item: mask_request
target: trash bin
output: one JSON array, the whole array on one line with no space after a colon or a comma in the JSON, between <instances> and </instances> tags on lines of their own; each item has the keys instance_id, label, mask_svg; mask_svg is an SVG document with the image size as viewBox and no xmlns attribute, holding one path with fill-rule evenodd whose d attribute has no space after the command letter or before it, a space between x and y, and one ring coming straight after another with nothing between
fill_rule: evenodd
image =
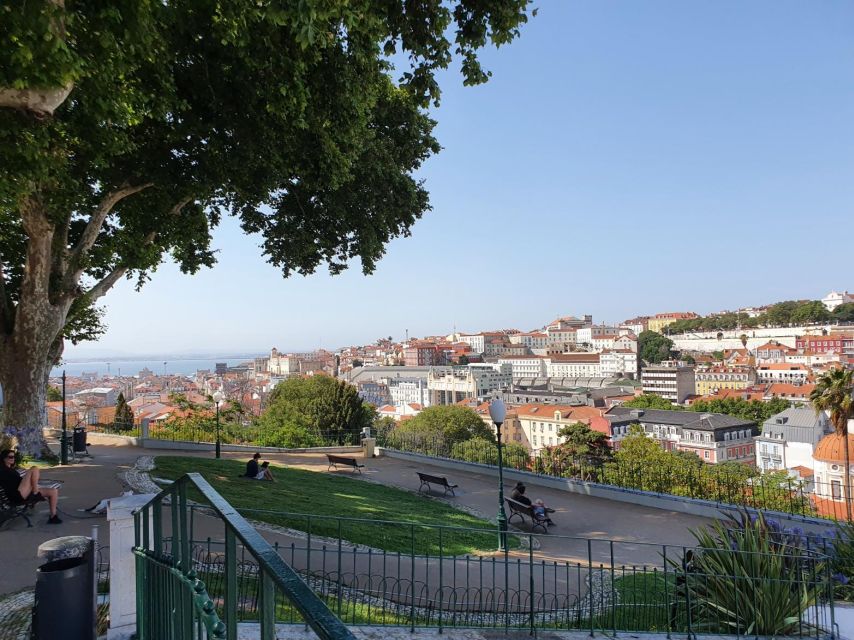
<instances>
[{"instance_id":1,"label":"trash bin","mask_svg":"<svg viewBox=\"0 0 854 640\"><path fill-rule=\"evenodd\" d=\"M89 550L81 556L54 560L41 565L37 570L33 615L32 638L36 640L94 640L96 632L94 609L94 552L90 545Z\"/></svg>"},{"instance_id":2,"label":"trash bin","mask_svg":"<svg viewBox=\"0 0 854 640\"><path fill-rule=\"evenodd\" d=\"M73 434L72 438L73 442L73 449L75 453L87 453L87 435L85 427L79 426L73 429Z\"/></svg>"}]
</instances>

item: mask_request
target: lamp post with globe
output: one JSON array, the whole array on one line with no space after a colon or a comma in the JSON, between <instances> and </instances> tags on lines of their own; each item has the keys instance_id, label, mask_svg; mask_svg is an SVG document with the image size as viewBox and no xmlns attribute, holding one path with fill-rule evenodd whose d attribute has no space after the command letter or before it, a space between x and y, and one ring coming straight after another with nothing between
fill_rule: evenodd
<instances>
[{"instance_id":1,"label":"lamp post with globe","mask_svg":"<svg viewBox=\"0 0 854 640\"><path fill-rule=\"evenodd\" d=\"M499 531L499 550L506 551L507 547L507 535L508 525L504 502L503 479L503 469L501 427L505 420L506 416L506 406L501 398L497 398L490 402L489 409L490 417L496 427L497 449L498 456L499 488L498 498L499 502L499 506L497 518L497 523Z\"/></svg>"},{"instance_id":2,"label":"lamp post with globe","mask_svg":"<svg viewBox=\"0 0 854 640\"><path fill-rule=\"evenodd\" d=\"M217 391L213 394L213 398L216 409L216 432L215 455L216 460L221 458L220 422L219 417L220 406L224 398L224 396L221 391Z\"/></svg>"}]
</instances>

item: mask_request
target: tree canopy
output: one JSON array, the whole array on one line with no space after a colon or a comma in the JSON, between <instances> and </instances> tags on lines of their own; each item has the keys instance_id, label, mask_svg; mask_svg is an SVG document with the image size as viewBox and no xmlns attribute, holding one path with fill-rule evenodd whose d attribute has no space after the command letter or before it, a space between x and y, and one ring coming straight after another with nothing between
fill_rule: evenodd
<instances>
[{"instance_id":1,"label":"tree canopy","mask_svg":"<svg viewBox=\"0 0 854 640\"><path fill-rule=\"evenodd\" d=\"M730 312L689 319L677 320L664 328L664 332L669 335L674 335L694 331L721 331L741 329L749 329L764 326L785 326L825 322L832 319L837 319L835 314L829 313L821 301L783 301L772 305L764 312L753 317L743 312Z\"/></svg>"},{"instance_id":2,"label":"tree canopy","mask_svg":"<svg viewBox=\"0 0 854 640\"><path fill-rule=\"evenodd\" d=\"M638 348L640 357L645 361L649 363L659 363L672 357L674 342L663 335L649 330L641 332L638 338Z\"/></svg>"},{"instance_id":3,"label":"tree canopy","mask_svg":"<svg viewBox=\"0 0 854 640\"><path fill-rule=\"evenodd\" d=\"M102 331L96 302L124 277L141 286L167 256L187 274L216 262L210 234L226 214L237 218L244 232L259 234L263 256L286 275L311 273L324 264L335 275L357 258L365 274L373 271L389 239L408 234L412 224L430 208L427 191L413 173L439 148L426 107L441 97L436 75L457 57L465 84L483 83L489 75L478 62L478 48L511 42L528 16L529 0L451 0L444 2L345 0L268 1L69 3L43 0L4 9L0 23L0 316L0 378L7 400L7 419L25 428L24 450L38 452L48 370L60 358L65 340L93 339Z\"/></svg>"},{"instance_id":4,"label":"tree canopy","mask_svg":"<svg viewBox=\"0 0 854 640\"><path fill-rule=\"evenodd\" d=\"M653 409L672 410L675 408L672 402L658 395L647 393L636 397L623 403L622 406L626 407L644 409Z\"/></svg>"},{"instance_id":5,"label":"tree canopy","mask_svg":"<svg viewBox=\"0 0 854 640\"><path fill-rule=\"evenodd\" d=\"M437 405L429 407L413 417L401 423L397 429L397 433L440 438L446 445L450 446L474 438L485 440L494 440L495 436L491 428L487 426L478 414L470 408L456 405Z\"/></svg>"},{"instance_id":6,"label":"tree canopy","mask_svg":"<svg viewBox=\"0 0 854 640\"><path fill-rule=\"evenodd\" d=\"M265 443L280 441L284 443L276 446L298 446L292 443L334 442L349 444L355 442L362 429L372 426L376 417L373 407L362 401L355 387L345 382L322 374L303 378L291 378L278 384L271 394L267 407L259 419L257 425Z\"/></svg>"}]
</instances>

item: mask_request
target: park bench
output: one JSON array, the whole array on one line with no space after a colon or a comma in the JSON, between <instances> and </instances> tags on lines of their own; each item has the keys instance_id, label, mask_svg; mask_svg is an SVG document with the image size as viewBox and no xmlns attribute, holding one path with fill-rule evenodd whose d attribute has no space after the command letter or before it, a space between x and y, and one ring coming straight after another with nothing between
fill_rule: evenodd
<instances>
[{"instance_id":1,"label":"park bench","mask_svg":"<svg viewBox=\"0 0 854 640\"><path fill-rule=\"evenodd\" d=\"M455 496L454 488L458 488L458 484L450 484L446 477L432 475L420 472L416 472L421 482L419 489L419 494L425 486L430 491L430 485L436 485L444 489L444 495L450 494Z\"/></svg>"},{"instance_id":2,"label":"park bench","mask_svg":"<svg viewBox=\"0 0 854 640\"><path fill-rule=\"evenodd\" d=\"M537 515L534 511L532 506L521 503L509 498L504 498L511 512L508 522L512 522L513 517L518 517L524 524L526 516L530 520L532 532L538 528L542 529L543 533L547 533L547 529L548 517L544 515Z\"/></svg>"},{"instance_id":3,"label":"park bench","mask_svg":"<svg viewBox=\"0 0 854 640\"><path fill-rule=\"evenodd\" d=\"M339 456L331 454L326 454L328 461L328 470L334 468L337 470L337 465L340 465L352 467L354 471L359 471L360 474L364 465L357 462L355 458Z\"/></svg>"},{"instance_id":4,"label":"park bench","mask_svg":"<svg viewBox=\"0 0 854 640\"><path fill-rule=\"evenodd\" d=\"M28 528L33 526L26 511L34 504L33 500L22 503L15 503L10 500L4 489L0 486L0 526L18 517L23 517L27 523Z\"/></svg>"}]
</instances>

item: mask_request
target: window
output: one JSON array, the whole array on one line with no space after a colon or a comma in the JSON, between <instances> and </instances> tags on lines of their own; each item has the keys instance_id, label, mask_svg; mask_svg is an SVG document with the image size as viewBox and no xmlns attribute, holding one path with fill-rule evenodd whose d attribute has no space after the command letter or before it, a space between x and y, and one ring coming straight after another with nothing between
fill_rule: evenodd
<instances>
[{"instance_id":1,"label":"window","mask_svg":"<svg viewBox=\"0 0 854 640\"><path fill-rule=\"evenodd\" d=\"M841 485L841 480L831 480L831 491L833 500L838 500L842 498Z\"/></svg>"},{"instance_id":2,"label":"window","mask_svg":"<svg viewBox=\"0 0 854 640\"><path fill-rule=\"evenodd\" d=\"M704 451L704 457L707 461L709 458L709 451Z\"/></svg>"}]
</instances>

